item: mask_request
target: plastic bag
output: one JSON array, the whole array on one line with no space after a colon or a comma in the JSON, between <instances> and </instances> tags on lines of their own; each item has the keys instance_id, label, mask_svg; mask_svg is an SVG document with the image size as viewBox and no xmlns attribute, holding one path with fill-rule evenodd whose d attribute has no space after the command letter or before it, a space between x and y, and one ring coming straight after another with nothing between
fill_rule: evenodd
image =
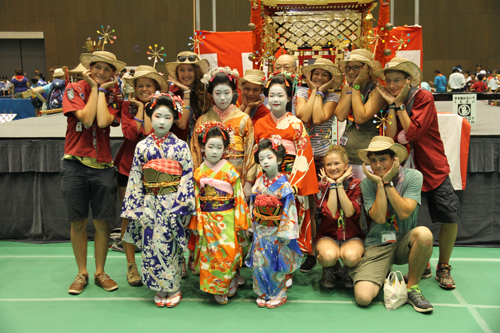
<instances>
[{"instance_id":1,"label":"plastic bag","mask_svg":"<svg viewBox=\"0 0 500 333\"><path fill-rule=\"evenodd\" d=\"M399 271L392 271L388 276L385 281L384 286L384 300L385 306L387 310L394 310L398 308L406 303L408 297L406 284L403 277L402 273ZM401 279L399 279L397 273L401 274Z\"/></svg>"}]
</instances>

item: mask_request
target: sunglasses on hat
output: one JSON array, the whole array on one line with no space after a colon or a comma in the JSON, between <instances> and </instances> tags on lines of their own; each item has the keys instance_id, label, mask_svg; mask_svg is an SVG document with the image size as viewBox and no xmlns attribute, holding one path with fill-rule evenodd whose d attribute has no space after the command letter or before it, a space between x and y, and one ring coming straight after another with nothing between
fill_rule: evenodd
<instances>
[{"instance_id":1,"label":"sunglasses on hat","mask_svg":"<svg viewBox=\"0 0 500 333\"><path fill-rule=\"evenodd\" d=\"M179 62L185 62L187 58L188 61L193 62L197 60L197 56L195 55L191 55L187 56L178 56L178 58L177 58Z\"/></svg>"}]
</instances>

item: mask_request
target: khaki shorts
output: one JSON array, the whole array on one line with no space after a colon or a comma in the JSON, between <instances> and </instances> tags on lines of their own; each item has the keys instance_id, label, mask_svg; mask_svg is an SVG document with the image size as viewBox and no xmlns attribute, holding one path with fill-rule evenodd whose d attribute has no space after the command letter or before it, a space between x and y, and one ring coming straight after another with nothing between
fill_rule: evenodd
<instances>
[{"instance_id":1,"label":"khaki shorts","mask_svg":"<svg viewBox=\"0 0 500 333\"><path fill-rule=\"evenodd\" d=\"M403 265L408 263L409 256L411 248L410 243L412 229L401 236L393 243L380 244L371 246L366 249L361 261L356 267L350 270L350 275L353 280L354 284L360 281L370 281L380 286L382 286L392 264Z\"/></svg>"}]
</instances>

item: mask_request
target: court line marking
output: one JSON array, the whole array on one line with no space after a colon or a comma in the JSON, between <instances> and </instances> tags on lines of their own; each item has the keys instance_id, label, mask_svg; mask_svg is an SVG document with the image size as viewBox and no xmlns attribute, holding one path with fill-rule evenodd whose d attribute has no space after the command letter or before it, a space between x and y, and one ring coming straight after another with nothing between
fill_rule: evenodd
<instances>
[{"instance_id":1,"label":"court line marking","mask_svg":"<svg viewBox=\"0 0 500 333\"><path fill-rule=\"evenodd\" d=\"M69 258L74 259L74 255L0 255L0 259L3 258L21 258L19 259L26 258ZM500 262L500 258L451 258L451 262L457 261L458 262ZM113 256L108 255L107 258L110 259L124 259L126 256L115 255L111 255ZM430 261L437 263L438 258L431 258ZM87 258L93 258L93 256L87 256ZM140 259L140 254L136 256Z\"/></svg>"},{"instance_id":2,"label":"court line marking","mask_svg":"<svg viewBox=\"0 0 500 333\"><path fill-rule=\"evenodd\" d=\"M460 293L457 289L452 289L452 293L460 304L467 308L470 313L477 323L485 333L493 333L493 332L486 322L479 313L475 307L467 303L467 302ZM432 261L434 265L438 265L438 259L432 259L429 261Z\"/></svg>"},{"instance_id":3,"label":"court line marking","mask_svg":"<svg viewBox=\"0 0 500 333\"><path fill-rule=\"evenodd\" d=\"M95 298L82 298L70 297L68 298L12 298L0 299L0 303L3 302L50 302L65 301L74 302L103 301L152 301L152 298L130 297L117 297ZM472 308L495 309L500 309L500 305L480 305L470 304L466 303L455 304L447 303L433 303L433 306L438 307ZM341 301L319 300L289 300L288 303L309 304L347 304L351 305L356 303L353 301ZM212 299L188 298L183 298L182 301L195 302L210 302ZM238 300L234 300L230 303L251 303L255 302L255 299L240 299ZM371 305L383 305L383 302L372 302Z\"/></svg>"}]
</instances>

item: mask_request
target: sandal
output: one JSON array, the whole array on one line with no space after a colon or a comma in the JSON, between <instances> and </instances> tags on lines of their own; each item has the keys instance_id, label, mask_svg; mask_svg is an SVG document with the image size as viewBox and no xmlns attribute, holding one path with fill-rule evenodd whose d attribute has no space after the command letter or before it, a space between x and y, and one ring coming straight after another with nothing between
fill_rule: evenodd
<instances>
[{"instance_id":1,"label":"sandal","mask_svg":"<svg viewBox=\"0 0 500 333\"><path fill-rule=\"evenodd\" d=\"M238 290L238 283L236 282L236 278L235 278L231 281L229 289L227 296L228 297L230 298L235 296Z\"/></svg>"},{"instance_id":2,"label":"sandal","mask_svg":"<svg viewBox=\"0 0 500 333\"><path fill-rule=\"evenodd\" d=\"M265 308L266 306L266 302L265 298L259 297L256 300L256 302L257 306L261 308Z\"/></svg>"},{"instance_id":3,"label":"sandal","mask_svg":"<svg viewBox=\"0 0 500 333\"><path fill-rule=\"evenodd\" d=\"M293 283L292 278L292 274L286 274L285 280L286 279L285 283L285 287L288 289L290 289L291 288Z\"/></svg>"},{"instance_id":4,"label":"sandal","mask_svg":"<svg viewBox=\"0 0 500 333\"><path fill-rule=\"evenodd\" d=\"M168 295L166 303L166 307L171 308L173 308L177 306L180 302L182 298L182 292L180 291L176 291L178 292L171 292L167 293Z\"/></svg>"},{"instance_id":5,"label":"sandal","mask_svg":"<svg viewBox=\"0 0 500 333\"><path fill-rule=\"evenodd\" d=\"M157 292L154 298L154 302L156 303L157 307L165 307L167 300L167 293L165 292ZM163 296L161 295L164 294Z\"/></svg>"},{"instance_id":6,"label":"sandal","mask_svg":"<svg viewBox=\"0 0 500 333\"><path fill-rule=\"evenodd\" d=\"M270 309L276 308L286 303L287 299L287 296L283 297L285 298L280 299L270 300L266 302L266 306L269 310Z\"/></svg>"},{"instance_id":7,"label":"sandal","mask_svg":"<svg viewBox=\"0 0 500 333\"><path fill-rule=\"evenodd\" d=\"M226 294L222 295L214 295L214 298L216 302L222 305L228 304L228 295Z\"/></svg>"}]
</instances>

